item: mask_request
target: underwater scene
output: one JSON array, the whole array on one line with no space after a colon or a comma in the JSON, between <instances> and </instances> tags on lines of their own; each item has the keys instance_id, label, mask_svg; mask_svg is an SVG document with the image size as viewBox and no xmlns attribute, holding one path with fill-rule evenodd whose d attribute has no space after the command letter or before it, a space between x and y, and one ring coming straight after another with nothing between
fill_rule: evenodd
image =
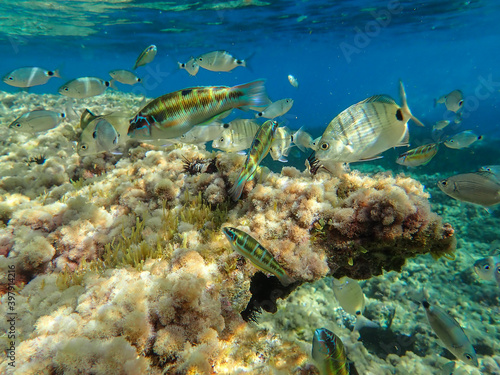
<instances>
[{"instance_id":1,"label":"underwater scene","mask_svg":"<svg viewBox=\"0 0 500 375\"><path fill-rule=\"evenodd\" d=\"M1 1L0 113L0 374L189 375L231 374L500 375L500 48L500 2L481 0L420 1L408 0L304 0L158 1L132 0Z\"/></svg>"}]
</instances>

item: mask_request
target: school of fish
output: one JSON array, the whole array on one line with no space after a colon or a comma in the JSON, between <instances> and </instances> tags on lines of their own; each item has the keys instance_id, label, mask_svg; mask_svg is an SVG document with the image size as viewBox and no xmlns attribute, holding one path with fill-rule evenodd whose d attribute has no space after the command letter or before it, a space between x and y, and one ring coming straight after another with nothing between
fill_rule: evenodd
<instances>
[{"instance_id":1,"label":"school of fish","mask_svg":"<svg viewBox=\"0 0 500 375\"><path fill-rule=\"evenodd\" d=\"M410 120L418 126L425 126L410 111L403 82L399 82L400 104L388 95L374 95L348 107L332 119L321 136L315 139L302 128L294 130L279 123L294 105L293 97L271 101L266 91L264 79L233 86L189 87L162 95L148 102L136 113L125 115L121 113L94 114L86 108L80 115L80 138L75 148L81 157L107 152L120 154L120 148L132 139L148 142L163 140L167 143L205 144L212 141L212 148L228 152L247 153L244 164L228 193L233 201L241 200L248 183L264 172L261 163L269 153L273 160L286 163L290 152L295 147L303 153L309 148L314 154L307 160L316 167L310 171L314 174L323 163L352 163L379 159L387 149L410 146ZM484 137L469 129L449 136L442 136L451 123L461 124L464 93L457 89L434 100L434 106L444 104L447 111L454 113L455 120L439 120L432 126L432 134L437 134L437 140L411 149L399 155L395 163L408 167L424 167L437 155L440 144L456 150L470 147ZM500 203L500 165L489 165L468 173L457 174L439 181L437 185L442 192L457 200L483 206L488 210ZM109 89L117 89L115 82L126 85L142 84L142 80L135 72L138 68L152 62L159 51L154 44L141 51L131 69L116 69L109 72L110 80L89 76L71 79L59 87L58 92L73 99L81 99L102 95ZM479 365L475 349L461 326L449 313L425 299L421 302L430 326L446 348L461 361L475 367ZM266 249L259 241L244 230L227 226L222 228L231 248L260 271L274 276L286 287L294 283L294 279L273 255L273 249ZM357 374L354 364L349 360L341 339L327 328L317 328L313 335L311 354L321 374ZM380 329L379 324L364 317L365 297L358 281L345 277L340 279L332 278L332 292L343 310L357 319L352 330L358 331L365 327ZM217 50L190 57L185 63L177 62L178 69L186 70L189 75L196 76L200 68L214 72L229 72L239 67L249 69L249 55L245 59L237 58L225 50ZM7 126L12 130L35 135L47 132L55 128L68 118L69 109L58 112L38 108L21 114ZM49 70L39 67L22 67L7 73L3 78L4 83L24 90L47 83L52 78L62 78L59 70ZM500 286L500 255L493 254L474 263L474 270L480 279ZM249 118L237 118L227 122L223 121L235 110L253 111ZM299 89L299 80L290 74L286 77L292 87ZM452 362L444 367L453 370L456 363Z\"/></svg>"}]
</instances>

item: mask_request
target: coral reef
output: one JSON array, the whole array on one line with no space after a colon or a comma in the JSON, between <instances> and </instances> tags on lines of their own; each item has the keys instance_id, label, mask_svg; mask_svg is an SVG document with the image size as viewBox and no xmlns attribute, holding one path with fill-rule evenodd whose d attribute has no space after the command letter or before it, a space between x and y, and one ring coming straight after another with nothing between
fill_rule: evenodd
<instances>
[{"instance_id":1,"label":"coral reef","mask_svg":"<svg viewBox=\"0 0 500 375\"><path fill-rule=\"evenodd\" d=\"M71 145L78 133L78 120L69 120L45 134L30 138L2 127L3 136L12 144L1 154L0 183L0 270L15 269L17 321L19 374L76 373L83 367L96 374L155 374L270 373L291 368L298 373L307 373L310 363L308 349L278 333L246 323L241 314L253 298L271 301L269 306L258 303L266 311L279 311L287 295L293 296L298 285L311 283L329 275L368 278L388 270L400 270L406 259L423 254L452 256L454 249L453 229L432 212L423 185L408 177L383 174L369 176L354 172L333 176L321 172L314 176L293 167L284 167L280 173L271 173L259 182L248 182L238 203L231 202L227 193L237 177L244 160L242 155L207 152L203 146L156 146L131 142L121 155L102 154L80 158ZM249 262L232 251L220 228L225 225L237 227L256 237L296 281L292 289L272 294L277 288ZM131 95L105 95L104 109L93 99L82 100L78 109L87 108L98 113L138 104ZM48 102L48 109L65 105L65 100L47 95L36 99ZM253 278L271 293L260 298L256 296L257 285ZM3 94L2 103L16 104L19 97ZM42 163L24 161L41 153L46 160ZM2 294L7 288L6 272L2 272ZM0 311L5 314L7 294L3 294ZM11 371L4 360L0 365L0 372ZM6 121L17 116L4 110ZM5 331L7 322L1 321L0 326Z\"/></svg>"}]
</instances>

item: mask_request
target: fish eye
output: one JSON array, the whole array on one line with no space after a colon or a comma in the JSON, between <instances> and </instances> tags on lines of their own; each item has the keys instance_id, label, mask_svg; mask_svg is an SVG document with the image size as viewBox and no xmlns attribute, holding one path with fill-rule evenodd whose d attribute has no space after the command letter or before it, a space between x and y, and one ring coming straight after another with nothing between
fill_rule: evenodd
<instances>
[{"instance_id":1,"label":"fish eye","mask_svg":"<svg viewBox=\"0 0 500 375\"><path fill-rule=\"evenodd\" d=\"M219 141L222 142L224 142L224 137L221 137Z\"/></svg>"},{"instance_id":2,"label":"fish eye","mask_svg":"<svg viewBox=\"0 0 500 375\"><path fill-rule=\"evenodd\" d=\"M64 87L63 89L64 91L68 91L70 89L68 87Z\"/></svg>"},{"instance_id":3,"label":"fish eye","mask_svg":"<svg viewBox=\"0 0 500 375\"><path fill-rule=\"evenodd\" d=\"M14 126L19 128L20 126L21 128L21 124L19 123L15 123Z\"/></svg>"},{"instance_id":4,"label":"fish eye","mask_svg":"<svg viewBox=\"0 0 500 375\"><path fill-rule=\"evenodd\" d=\"M447 181L445 180L443 181L441 181L441 183L443 186L447 186Z\"/></svg>"},{"instance_id":5,"label":"fish eye","mask_svg":"<svg viewBox=\"0 0 500 375\"><path fill-rule=\"evenodd\" d=\"M465 354L465 358L469 360L472 360L473 358L470 354L466 353Z\"/></svg>"},{"instance_id":6,"label":"fish eye","mask_svg":"<svg viewBox=\"0 0 500 375\"><path fill-rule=\"evenodd\" d=\"M87 148L87 147L84 143L82 146L81 144L81 149L84 150L88 149Z\"/></svg>"},{"instance_id":7,"label":"fish eye","mask_svg":"<svg viewBox=\"0 0 500 375\"><path fill-rule=\"evenodd\" d=\"M257 116L262 117L263 116L263 112L259 112L257 115Z\"/></svg>"},{"instance_id":8,"label":"fish eye","mask_svg":"<svg viewBox=\"0 0 500 375\"><path fill-rule=\"evenodd\" d=\"M7 78L10 80L12 80L15 79L11 76Z\"/></svg>"},{"instance_id":9,"label":"fish eye","mask_svg":"<svg viewBox=\"0 0 500 375\"><path fill-rule=\"evenodd\" d=\"M462 106L464 101L462 100L460 100L458 104L459 108L460 107Z\"/></svg>"},{"instance_id":10,"label":"fish eye","mask_svg":"<svg viewBox=\"0 0 500 375\"><path fill-rule=\"evenodd\" d=\"M329 143L325 142L321 144L320 147L322 150L328 150L329 146Z\"/></svg>"},{"instance_id":11,"label":"fish eye","mask_svg":"<svg viewBox=\"0 0 500 375\"><path fill-rule=\"evenodd\" d=\"M198 61L201 61L199 62L203 61L203 58L199 57L201 58L198 58Z\"/></svg>"},{"instance_id":12,"label":"fish eye","mask_svg":"<svg viewBox=\"0 0 500 375\"><path fill-rule=\"evenodd\" d=\"M228 127L229 129L230 124L229 123L225 123L224 125L223 123L223 128L227 129Z\"/></svg>"},{"instance_id":13,"label":"fish eye","mask_svg":"<svg viewBox=\"0 0 500 375\"><path fill-rule=\"evenodd\" d=\"M237 65L238 64L242 64L244 62L241 60L236 60Z\"/></svg>"},{"instance_id":14,"label":"fish eye","mask_svg":"<svg viewBox=\"0 0 500 375\"><path fill-rule=\"evenodd\" d=\"M355 313L355 315L359 315L357 316L361 315L361 311L357 310Z\"/></svg>"}]
</instances>

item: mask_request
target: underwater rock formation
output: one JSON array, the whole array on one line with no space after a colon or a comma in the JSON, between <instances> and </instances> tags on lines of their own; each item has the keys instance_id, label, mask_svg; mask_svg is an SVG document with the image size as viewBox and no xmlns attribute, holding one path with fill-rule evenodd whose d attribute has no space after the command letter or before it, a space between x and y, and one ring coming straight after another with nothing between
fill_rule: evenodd
<instances>
[{"instance_id":1,"label":"underwater rock formation","mask_svg":"<svg viewBox=\"0 0 500 375\"><path fill-rule=\"evenodd\" d=\"M17 326L18 374L59 373L72 374L83 368L97 374L192 374L233 373L265 365L267 373L275 369L296 368L307 363L308 355L297 343L284 340L272 332L257 331L240 316L251 299L251 278L258 270L248 261L233 251L219 228L226 225L240 228L260 241L299 285L321 279L327 275L367 278L387 270L400 270L407 258L431 252L435 257L454 254L453 229L429 209L428 195L420 183L408 177L385 174L367 176L357 172L346 173L336 177L323 173L312 176L293 167L284 167L280 174L271 173L258 182L246 183L241 200L233 203L227 193L239 174L245 157L236 154L210 153L198 146L173 146L163 149L144 144L131 146L123 156L98 155L81 158L68 148L60 149L66 129L57 127L49 135L31 139L8 133L17 143L0 158L5 161L0 188L0 218L4 224L0 229L0 261L2 293L7 290L7 268L15 268L16 311L21 317ZM44 154L46 162L16 168L26 153L25 149ZM4 293L0 310L3 315L7 306ZM7 366L5 361L0 364L0 372L5 373ZM0 328L7 331L6 321L0 321ZM53 140L54 147L45 148Z\"/></svg>"}]
</instances>

